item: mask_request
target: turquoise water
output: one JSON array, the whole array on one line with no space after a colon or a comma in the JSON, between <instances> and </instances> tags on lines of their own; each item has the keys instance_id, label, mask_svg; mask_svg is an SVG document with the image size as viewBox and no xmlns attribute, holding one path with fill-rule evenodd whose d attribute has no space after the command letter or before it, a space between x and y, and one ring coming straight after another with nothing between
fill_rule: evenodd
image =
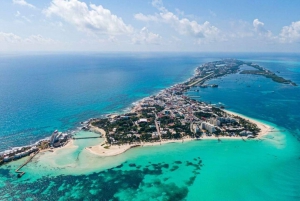
<instances>
[{"instance_id":1,"label":"turquoise water","mask_svg":"<svg viewBox=\"0 0 300 201\"><path fill-rule=\"evenodd\" d=\"M191 55L161 54L52 54L44 54L40 55L9 55L0 57L0 151L16 146L26 145L48 136L56 129L63 131L71 130L79 126L79 122L113 112L120 111L130 107L133 102L157 92L162 89L175 83L184 81L192 74L194 69L198 64L212 59L207 57Z\"/></svg>"},{"instance_id":2,"label":"turquoise water","mask_svg":"<svg viewBox=\"0 0 300 201\"><path fill-rule=\"evenodd\" d=\"M270 133L261 140L242 141L238 140L223 140L219 142L215 140L205 140L135 148L117 156L103 158L89 153L85 148L100 143L102 139L84 140L76 140L72 147L54 152L46 152L37 157L23 169L26 173L21 179L17 179L13 171L23 160L17 161L1 167L0 172L0 200L185 200L300 200L300 178L299 171L300 163L299 128L298 123L300 119L299 88L275 83L268 79L255 76L235 75L230 75L220 79L208 81L219 84L219 88L215 89L209 88L202 89L198 92L188 92L188 94L200 96L200 100L215 103L221 102L229 109L259 120L272 126L277 132ZM74 119L69 121L65 129L76 127L75 119L80 120L86 118L81 112L90 107L90 114L101 115L111 111L118 111L130 106L131 102L145 96L156 92L163 88L188 78L198 64L223 57L232 57L256 62L275 71L279 71L281 75L300 84L300 68L299 55L274 55L270 54L258 55L253 54L217 55L203 55L187 54L185 55L123 55L116 66L114 62L118 56L96 55L97 62L110 63L106 66L108 73L112 70L118 71L119 78L111 82L114 86L107 84L105 89L99 88L99 91L89 90L90 76L86 77L87 67L76 65L74 70L78 77L83 72L84 87L78 84L77 92L81 91L81 98L76 100L57 101L62 105L72 105L72 101L82 100L83 108L73 108L68 112L68 107L64 110L66 120L69 112L74 114ZM101 70L95 67L90 69L90 75L97 72L102 80L94 79L100 85L107 77L103 74L105 67ZM88 93L101 95L95 96L95 100L99 100L99 107L92 111L94 105L89 100ZM130 60L135 70L124 70L120 65ZM95 62L90 56L83 62L82 56L74 63L91 63ZM61 122L56 119L48 121L51 128L56 126L53 122ZM60 91L62 96L68 97L73 93ZM76 135L96 135L89 132L80 132ZM71 62L67 58L58 56L60 61L66 59L65 63ZM107 89L107 94L111 99L102 96ZM123 80L119 85L115 84L116 80ZM44 88L45 96L49 96L48 91ZM64 73L73 74L73 69ZM66 75L71 81L74 76ZM118 93L125 94L117 99ZM11 139L11 143L15 144L16 139ZM60 110L58 116L64 116ZM145 65L149 62L155 66ZM128 92L136 92L137 96ZM51 55L52 60L57 56ZM133 76L138 79L132 81ZM39 127L35 127L38 133ZM18 138L23 139L21 134ZM41 75L45 69L40 71Z\"/></svg>"}]
</instances>

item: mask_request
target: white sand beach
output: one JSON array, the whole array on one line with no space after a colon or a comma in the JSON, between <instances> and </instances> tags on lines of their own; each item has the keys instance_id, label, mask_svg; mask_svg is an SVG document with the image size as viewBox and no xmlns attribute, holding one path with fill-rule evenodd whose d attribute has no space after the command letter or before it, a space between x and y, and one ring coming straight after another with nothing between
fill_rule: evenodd
<instances>
[{"instance_id":1,"label":"white sand beach","mask_svg":"<svg viewBox=\"0 0 300 201\"><path fill-rule=\"evenodd\" d=\"M268 125L262 123L258 121L248 117L241 114L240 114L226 110L223 111L225 111L229 114L236 116L238 116L250 121L250 122L255 124L262 130L258 133L257 138L260 138L266 135L271 131L272 131L272 128Z\"/></svg>"},{"instance_id":2,"label":"white sand beach","mask_svg":"<svg viewBox=\"0 0 300 201\"><path fill-rule=\"evenodd\" d=\"M156 146L165 144L170 143L183 143L188 141L197 140L243 140L247 139L246 137L234 136L236 137L224 136L207 136L205 135L198 139L186 137L182 139L176 140L164 140L160 142L143 142L142 144L138 143L136 144L116 145L108 146L108 145L104 143L107 141L105 141L99 145L88 147L85 149L87 150L94 154L105 157L106 156L113 156L121 154L132 148L136 147L147 146ZM226 110L225 110L227 113L236 116L238 116L250 121L252 123L256 124L261 130L257 136L255 137L257 138L261 138L269 133L272 129L271 127L258 121L237 113ZM95 130L102 133L104 137L106 132L102 129L92 126L91 127L91 131Z\"/></svg>"}]
</instances>

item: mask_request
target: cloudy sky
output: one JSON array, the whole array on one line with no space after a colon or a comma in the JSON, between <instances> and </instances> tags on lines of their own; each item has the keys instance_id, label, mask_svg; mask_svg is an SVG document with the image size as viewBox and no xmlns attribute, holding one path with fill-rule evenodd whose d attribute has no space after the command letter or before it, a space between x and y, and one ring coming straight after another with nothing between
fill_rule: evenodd
<instances>
[{"instance_id":1,"label":"cloudy sky","mask_svg":"<svg viewBox=\"0 0 300 201\"><path fill-rule=\"evenodd\" d=\"M123 51L194 51L209 52L213 51L224 52L300 52L300 16L299 12L300 0L217 0L211 1L203 0L90 0L0 0L0 51Z\"/></svg>"}]
</instances>

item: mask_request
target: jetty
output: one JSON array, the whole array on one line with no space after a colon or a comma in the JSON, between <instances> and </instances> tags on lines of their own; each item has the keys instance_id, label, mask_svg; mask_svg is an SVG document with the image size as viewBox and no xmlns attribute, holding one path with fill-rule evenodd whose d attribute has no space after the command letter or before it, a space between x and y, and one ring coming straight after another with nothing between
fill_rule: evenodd
<instances>
[{"instance_id":1,"label":"jetty","mask_svg":"<svg viewBox=\"0 0 300 201\"><path fill-rule=\"evenodd\" d=\"M73 137L72 139L76 140L81 139L88 139L97 138L101 138L101 136L97 136L99 137Z\"/></svg>"},{"instance_id":2,"label":"jetty","mask_svg":"<svg viewBox=\"0 0 300 201\"><path fill-rule=\"evenodd\" d=\"M28 160L23 163L23 164L18 167L19 168L14 171L18 174L18 178L20 178L26 173L22 171L19 171L32 160L39 152L39 150L37 151L36 152L31 154Z\"/></svg>"}]
</instances>

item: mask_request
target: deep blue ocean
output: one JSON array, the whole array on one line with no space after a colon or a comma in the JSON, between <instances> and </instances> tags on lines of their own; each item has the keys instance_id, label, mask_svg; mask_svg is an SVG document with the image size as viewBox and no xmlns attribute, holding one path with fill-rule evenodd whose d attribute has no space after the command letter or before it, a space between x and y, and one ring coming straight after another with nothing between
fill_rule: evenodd
<instances>
[{"instance_id":1,"label":"deep blue ocean","mask_svg":"<svg viewBox=\"0 0 300 201\"><path fill-rule=\"evenodd\" d=\"M0 167L0 200L202 200L300 200L300 123L300 87L277 83L263 77L251 75L232 74L224 77L208 81L208 83L219 84L219 88L200 88L198 93L194 88L186 93L193 98L213 104L222 104L227 109L267 123L275 128L276 132L270 134L261 140L246 141L232 140L219 142L212 140L168 144L163 146L135 148L123 154L113 157L101 158L88 153L84 148L100 142L87 141L76 142L79 148L62 150L55 153L45 153L38 156L24 168L25 174L21 179L17 180L14 170L21 164L22 160ZM225 58L233 58L256 63L300 85L300 54L266 53L109 53L54 53L32 54L4 54L0 56L0 152L11 147L26 145L48 136L55 130L65 131L77 129L81 122L93 117L100 117L109 113L126 111L136 101L156 93L165 88L184 81L191 77L196 67L204 63Z\"/></svg>"},{"instance_id":2,"label":"deep blue ocean","mask_svg":"<svg viewBox=\"0 0 300 201\"><path fill-rule=\"evenodd\" d=\"M63 131L71 130L79 126L79 122L113 112L119 112L131 106L133 102L143 98L175 83L183 81L192 75L194 68L201 63L212 60L212 58L195 54L97 54L64 54L1 55L0 60L0 151L16 146L26 145L48 136L56 129Z\"/></svg>"}]
</instances>

